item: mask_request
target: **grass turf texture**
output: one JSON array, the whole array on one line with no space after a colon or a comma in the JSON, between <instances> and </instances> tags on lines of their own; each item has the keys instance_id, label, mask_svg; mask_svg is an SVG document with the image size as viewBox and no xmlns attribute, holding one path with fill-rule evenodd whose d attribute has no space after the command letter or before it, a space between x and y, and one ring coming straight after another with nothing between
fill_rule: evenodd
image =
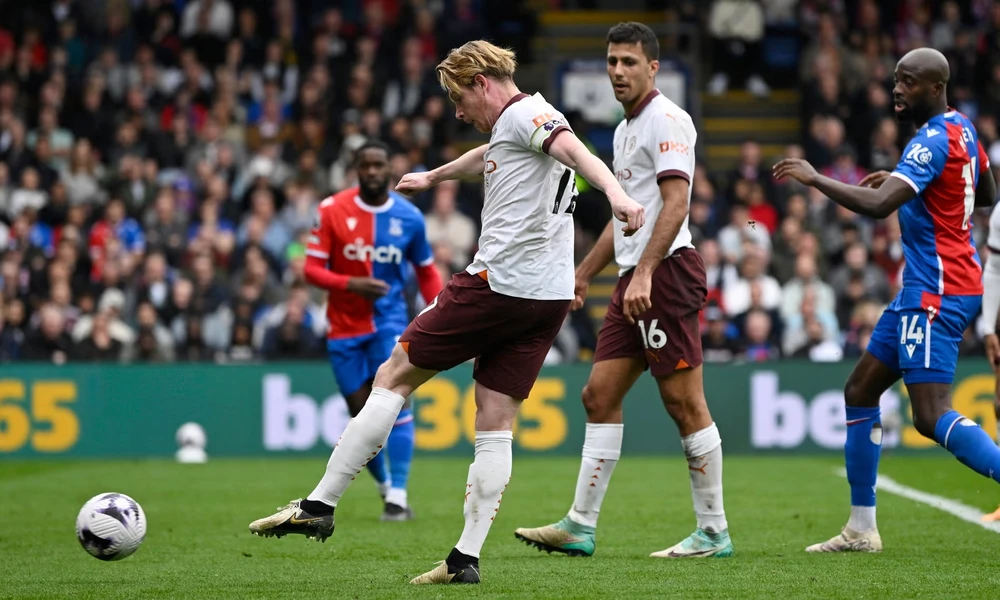
<instances>
[{"instance_id":1,"label":"grass turf texture","mask_svg":"<svg viewBox=\"0 0 1000 600\"><path fill-rule=\"evenodd\" d=\"M618 466L602 511L596 555L588 559L543 554L516 541L512 531L519 526L537 526L561 519L570 504L578 465L576 459L515 459L513 477L484 550L482 586L408 586L408 579L429 569L451 549L462 529L462 500L468 460L417 458L409 492L418 520L407 523L380 523L381 507L371 478L364 472L338 508L336 534L323 545L302 538L258 539L247 532L248 522L309 491L322 471L325 459L215 460L206 465L180 465L163 461L0 462L0 598L438 598L467 597L540 598L934 598L996 598L1000 578L995 565L1000 536L922 504L880 492L878 520L887 551L880 555L807 555L802 548L835 534L847 519L848 485L833 473L837 458L728 458L725 469L726 507L736 550L735 558L670 561L647 558L648 553L674 544L694 529L685 461L681 458L625 458ZM74 521L81 504L96 493L111 491L129 494L142 504L150 523L145 542L136 554L121 562L105 563L88 556L75 540ZM884 457L881 470L904 484L992 511L1000 500L1000 486L967 471L951 458Z\"/></svg>"}]
</instances>

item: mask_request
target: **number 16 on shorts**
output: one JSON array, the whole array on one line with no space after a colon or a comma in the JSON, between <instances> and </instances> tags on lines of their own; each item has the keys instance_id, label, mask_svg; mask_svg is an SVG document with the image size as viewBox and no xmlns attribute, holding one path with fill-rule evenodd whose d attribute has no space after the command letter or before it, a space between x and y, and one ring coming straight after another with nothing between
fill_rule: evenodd
<instances>
[{"instance_id":1,"label":"number 16 on shorts","mask_svg":"<svg viewBox=\"0 0 1000 600\"><path fill-rule=\"evenodd\" d=\"M637 322L644 346L647 350L650 349L657 350L663 348L667 342L667 338L666 333L662 330L657 328L658 319L652 319L647 326L646 321L640 320Z\"/></svg>"},{"instance_id":2,"label":"number 16 on shorts","mask_svg":"<svg viewBox=\"0 0 1000 600\"><path fill-rule=\"evenodd\" d=\"M925 311L914 312L905 313L900 316L899 329L899 360L901 369L918 368L928 368L930 356L930 322Z\"/></svg>"}]
</instances>

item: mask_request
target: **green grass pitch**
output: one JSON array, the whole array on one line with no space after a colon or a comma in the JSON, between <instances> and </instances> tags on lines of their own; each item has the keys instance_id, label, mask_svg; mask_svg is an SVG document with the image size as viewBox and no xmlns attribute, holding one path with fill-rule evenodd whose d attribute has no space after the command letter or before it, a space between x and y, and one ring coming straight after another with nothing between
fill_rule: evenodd
<instances>
[{"instance_id":1,"label":"green grass pitch","mask_svg":"<svg viewBox=\"0 0 1000 600\"><path fill-rule=\"evenodd\" d=\"M541 553L516 541L512 531L519 526L538 526L561 518L571 501L579 461L569 458L515 458L513 477L482 555L483 585L410 587L407 582L445 557L462 530L462 503L468 460L417 457L409 492L418 519L408 523L381 523L378 497L366 472L348 492L337 512L337 531L325 545L296 536L279 539L255 538L247 530L248 522L311 490L325 465L325 459L214 460L206 465L181 465L163 461L1 462L0 474L0 598L467 598L668 598L691 599L886 598L967 599L1000 597L998 566L1000 536L928 506L881 492L878 519L887 550L881 555L806 555L802 548L835 534L847 518L848 483L834 474L838 458L730 457L725 465L725 500L736 557L678 562L647 558L648 553L672 545L694 529L685 461L681 458L624 458L617 468L602 512L595 557L579 559ZM129 494L142 504L150 524L140 551L122 562L105 563L88 556L75 540L74 523L78 509L87 498L106 490ZM991 511L1000 501L1000 488L943 455L939 458L884 457L881 471L904 484Z\"/></svg>"}]
</instances>

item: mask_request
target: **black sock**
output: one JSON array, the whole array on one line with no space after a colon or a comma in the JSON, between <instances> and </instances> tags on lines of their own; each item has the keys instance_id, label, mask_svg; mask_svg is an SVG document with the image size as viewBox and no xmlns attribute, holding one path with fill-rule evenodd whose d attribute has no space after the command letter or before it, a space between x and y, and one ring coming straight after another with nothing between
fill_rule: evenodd
<instances>
[{"instance_id":1,"label":"black sock","mask_svg":"<svg viewBox=\"0 0 1000 600\"><path fill-rule=\"evenodd\" d=\"M321 501L305 499L300 502L300 508L311 514L319 516L325 516L334 512L334 507L331 506Z\"/></svg>"},{"instance_id":2,"label":"black sock","mask_svg":"<svg viewBox=\"0 0 1000 600\"><path fill-rule=\"evenodd\" d=\"M450 566L458 568L464 568L470 566L474 566L478 567L479 562L478 558L461 553L457 548L453 548L445 562Z\"/></svg>"}]
</instances>

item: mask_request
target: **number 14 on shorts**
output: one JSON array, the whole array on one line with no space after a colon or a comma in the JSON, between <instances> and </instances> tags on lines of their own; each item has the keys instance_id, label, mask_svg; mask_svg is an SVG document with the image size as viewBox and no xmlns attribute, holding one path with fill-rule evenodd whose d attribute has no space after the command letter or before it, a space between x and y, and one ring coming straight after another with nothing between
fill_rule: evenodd
<instances>
[{"instance_id":1,"label":"number 14 on shorts","mask_svg":"<svg viewBox=\"0 0 1000 600\"><path fill-rule=\"evenodd\" d=\"M902 315L900 319L900 344L906 353L906 358L912 359L915 351L917 347L923 344L925 338L924 327L921 323L921 316L925 316L918 313L914 314Z\"/></svg>"},{"instance_id":2,"label":"number 14 on shorts","mask_svg":"<svg viewBox=\"0 0 1000 600\"><path fill-rule=\"evenodd\" d=\"M642 338L643 344L646 349L652 349L657 350L665 346L667 342L667 338L666 333L662 330L657 328L658 319L652 319L647 326L646 321L640 320L637 323Z\"/></svg>"}]
</instances>

